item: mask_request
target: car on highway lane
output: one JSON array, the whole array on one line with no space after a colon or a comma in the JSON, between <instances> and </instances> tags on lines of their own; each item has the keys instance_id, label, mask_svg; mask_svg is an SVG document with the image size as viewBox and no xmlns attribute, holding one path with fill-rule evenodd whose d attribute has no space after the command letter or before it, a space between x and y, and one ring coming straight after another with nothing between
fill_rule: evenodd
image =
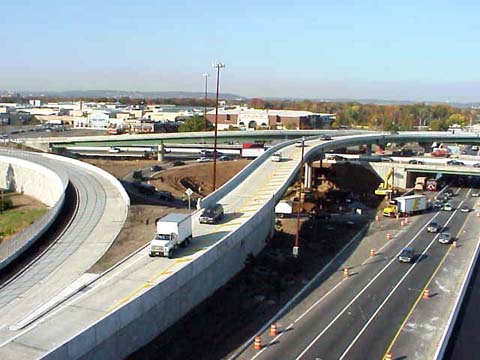
<instances>
[{"instance_id":1,"label":"car on highway lane","mask_svg":"<svg viewBox=\"0 0 480 360\"><path fill-rule=\"evenodd\" d=\"M450 198L454 196L454 193L452 189L447 189L449 190L446 190L444 194Z\"/></svg>"},{"instance_id":2,"label":"car on highway lane","mask_svg":"<svg viewBox=\"0 0 480 360\"><path fill-rule=\"evenodd\" d=\"M321 134L319 138L324 141L332 140L332 139L331 135L327 134Z\"/></svg>"},{"instance_id":3,"label":"car on highway lane","mask_svg":"<svg viewBox=\"0 0 480 360\"><path fill-rule=\"evenodd\" d=\"M225 156L220 156L218 160L221 161L230 161L234 160L233 157L224 155Z\"/></svg>"},{"instance_id":4,"label":"car on highway lane","mask_svg":"<svg viewBox=\"0 0 480 360\"><path fill-rule=\"evenodd\" d=\"M154 172L156 171L160 171L164 169L160 166L158 165L154 165L150 167L150 171Z\"/></svg>"},{"instance_id":5,"label":"car on highway lane","mask_svg":"<svg viewBox=\"0 0 480 360\"><path fill-rule=\"evenodd\" d=\"M210 207L204 209L203 213L201 214L199 218L199 222L202 224L215 224L221 219L224 217L224 210L222 205L218 203Z\"/></svg>"},{"instance_id":6,"label":"car on highway lane","mask_svg":"<svg viewBox=\"0 0 480 360\"><path fill-rule=\"evenodd\" d=\"M441 233L440 234L438 240L439 243L446 244L450 244L452 240L451 234L448 232L443 232Z\"/></svg>"},{"instance_id":7,"label":"car on highway lane","mask_svg":"<svg viewBox=\"0 0 480 360\"><path fill-rule=\"evenodd\" d=\"M440 209L444 206L443 205L442 201L436 200L433 205L434 209Z\"/></svg>"},{"instance_id":8,"label":"car on highway lane","mask_svg":"<svg viewBox=\"0 0 480 360\"><path fill-rule=\"evenodd\" d=\"M428 232L435 233L439 232L441 230L441 226L436 222L433 222L433 221L428 225L427 230Z\"/></svg>"},{"instance_id":9,"label":"car on highway lane","mask_svg":"<svg viewBox=\"0 0 480 360\"><path fill-rule=\"evenodd\" d=\"M109 153L119 153L121 152L120 148L116 147L110 147L108 150Z\"/></svg>"},{"instance_id":10,"label":"car on highway lane","mask_svg":"<svg viewBox=\"0 0 480 360\"><path fill-rule=\"evenodd\" d=\"M398 256L398 260L399 262L408 263L414 263L415 251L413 247L407 247L403 249L402 249L401 253Z\"/></svg>"},{"instance_id":11,"label":"car on highway lane","mask_svg":"<svg viewBox=\"0 0 480 360\"><path fill-rule=\"evenodd\" d=\"M185 165L185 162L178 160L174 161L171 164L172 167L182 166Z\"/></svg>"},{"instance_id":12,"label":"car on highway lane","mask_svg":"<svg viewBox=\"0 0 480 360\"><path fill-rule=\"evenodd\" d=\"M466 165L463 162L455 160L450 160L446 162L446 165L449 166L461 166Z\"/></svg>"},{"instance_id":13,"label":"car on highway lane","mask_svg":"<svg viewBox=\"0 0 480 360\"><path fill-rule=\"evenodd\" d=\"M480 168L480 163L476 163L472 165L474 168Z\"/></svg>"},{"instance_id":14,"label":"car on highway lane","mask_svg":"<svg viewBox=\"0 0 480 360\"><path fill-rule=\"evenodd\" d=\"M424 165L424 162L420 160L414 159L413 159L408 162L409 164Z\"/></svg>"},{"instance_id":15,"label":"car on highway lane","mask_svg":"<svg viewBox=\"0 0 480 360\"><path fill-rule=\"evenodd\" d=\"M461 212L463 213L467 213L471 210L467 207L469 206L463 205L460 209Z\"/></svg>"},{"instance_id":16,"label":"car on highway lane","mask_svg":"<svg viewBox=\"0 0 480 360\"><path fill-rule=\"evenodd\" d=\"M198 163L202 163L214 161L210 158L204 157L202 157L196 160Z\"/></svg>"},{"instance_id":17,"label":"car on highway lane","mask_svg":"<svg viewBox=\"0 0 480 360\"><path fill-rule=\"evenodd\" d=\"M479 192L476 190L471 192L471 197L479 197Z\"/></svg>"},{"instance_id":18,"label":"car on highway lane","mask_svg":"<svg viewBox=\"0 0 480 360\"><path fill-rule=\"evenodd\" d=\"M443 210L446 211L452 211L453 209L452 205L450 203L446 203L445 205L444 203Z\"/></svg>"}]
</instances>

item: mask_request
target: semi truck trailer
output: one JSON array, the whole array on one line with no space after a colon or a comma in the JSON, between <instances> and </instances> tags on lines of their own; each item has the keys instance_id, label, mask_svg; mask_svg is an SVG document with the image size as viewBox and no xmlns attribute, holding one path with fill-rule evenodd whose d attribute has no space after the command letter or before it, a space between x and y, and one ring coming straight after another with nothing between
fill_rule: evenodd
<instances>
[{"instance_id":1,"label":"semi truck trailer","mask_svg":"<svg viewBox=\"0 0 480 360\"><path fill-rule=\"evenodd\" d=\"M395 198L391 200L388 206L384 208L383 215L387 217L392 217L410 215L421 212L427 209L427 199L425 195L409 195Z\"/></svg>"}]
</instances>

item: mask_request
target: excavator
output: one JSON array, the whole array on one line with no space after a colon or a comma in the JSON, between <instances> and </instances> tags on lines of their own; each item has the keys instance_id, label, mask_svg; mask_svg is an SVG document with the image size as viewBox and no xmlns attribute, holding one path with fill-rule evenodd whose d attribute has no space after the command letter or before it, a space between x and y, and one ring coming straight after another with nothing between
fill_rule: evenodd
<instances>
[{"instance_id":1,"label":"excavator","mask_svg":"<svg viewBox=\"0 0 480 360\"><path fill-rule=\"evenodd\" d=\"M380 195L387 196L385 195L390 194L393 192L394 184L394 168L392 167L386 175L384 179L384 182L380 183L378 187L375 191L375 195Z\"/></svg>"}]
</instances>

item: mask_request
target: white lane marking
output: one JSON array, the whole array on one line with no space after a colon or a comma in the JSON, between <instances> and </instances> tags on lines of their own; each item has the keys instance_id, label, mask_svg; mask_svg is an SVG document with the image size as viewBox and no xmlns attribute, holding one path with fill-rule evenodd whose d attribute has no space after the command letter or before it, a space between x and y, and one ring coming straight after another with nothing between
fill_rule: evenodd
<instances>
[{"instance_id":1,"label":"white lane marking","mask_svg":"<svg viewBox=\"0 0 480 360\"><path fill-rule=\"evenodd\" d=\"M276 341L285 333L292 329L293 325L299 321L314 308L321 302L325 299L339 287L346 279L343 279L338 283L331 289L313 304L303 313L289 325L285 329L285 330L281 332L274 338L270 341L269 345L273 344ZM267 347L263 347L255 356L250 359L251 360L256 359L262 353L267 349Z\"/></svg>"},{"instance_id":2,"label":"white lane marking","mask_svg":"<svg viewBox=\"0 0 480 360\"><path fill-rule=\"evenodd\" d=\"M440 234L438 233L433 239L428 246L422 253L420 257L418 257L416 262L410 268L402 277L377 309L350 344L344 352L339 359L340 360L344 359L347 354L354 345L363 334L370 324L376 317L394 293L399 286L401 285L404 280L415 267L418 263L418 261L430 248L433 245ZM452 214L447 221L445 225L449 223L458 210L455 210ZM460 207L466 199L463 199L459 205Z\"/></svg>"},{"instance_id":3,"label":"white lane marking","mask_svg":"<svg viewBox=\"0 0 480 360\"><path fill-rule=\"evenodd\" d=\"M383 269L379 271L375 277L357 294L329 324L315 338L300 354L295 360L299 360L315 343L319 338L325 334L325 333L347 310L376 280L393 262L397 260L395 256L387 263ZM414 242L417 238L424 230L428 225L428 223L422 227L412 239L405 245L408 246ZM432 220L438 216L439 216L440 212L432 218ZM450 216L452 217L456 211Z\"/></svg>"}]
</instances>

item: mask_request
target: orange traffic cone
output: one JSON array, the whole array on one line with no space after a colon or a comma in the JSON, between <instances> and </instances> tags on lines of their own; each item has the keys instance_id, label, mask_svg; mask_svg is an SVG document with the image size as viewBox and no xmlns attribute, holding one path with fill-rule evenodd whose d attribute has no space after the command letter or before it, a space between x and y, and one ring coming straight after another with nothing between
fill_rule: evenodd
<instances>
[{"instance_id":1,"label":"orange traffic cone","mask_svg":"<svg viewBox=\"0 0 480 360\"><path fill-rule=\"evenodd\" d=\"M370 257L374 257L376 254L375 249L371 248L373 249L370 249Z\"/></svg>"},{"instance_id":2,"label":"orange traffic cone","mask_svg":"<svg viewBox=\"0 0 480 360\"><path fill-rule=\"evenodd\" d=\"M387 240L391 240L392 239L392 235L389 233L387 233L386 236Z\"/></svg>"},{"instance_id":3,"label":"orange traffic cone","mask_svg":"<svg viewBox=\"0 0 480 360\"><path fill-rule=\"evenodd\" d=\"M343 273L344 277L348 277L349 275L349 269L348 268L344 268Z\"/></svg>"},{"instance_id":4,"label":"orange traffic cone","mask_svg":"<svg viewBox=\"0 0 480 360\"><path fill-rule=\"evenodd\" d=\"M455 248L457 247L457 242L455 239L452 244L452 247Z\"/></svg>"},{"instance_id":5,"label":"orange traffic cone","mask_svg":"<svg viewBox=\"0 0 480 360\"><path fill-rule=\"evenodd\" d=\"M258 336L256 336L254 342L254 350L260 350L262 349L261 338Z\"/></svg>"},{"instance_id":6,"label":"orange traffic cone","mask_svg":"<svg viewBox=\"0 0 480 360\"><path fill-rule=\"evenodd\" d=\"M387 352L384 357L384 360L392 360L393 358L392 354L391 352Z\"/></svg>"},{"instance_id":7,"label":"orange traffic cone","mask_svg":"<svg viewBox=\"0 0 480 360\"><path fill-rule=\"evenodd\" d=\"M405 222L403 220L400 222L400 226L403 227L405 226Z\"/></svg>"},{"instance_id":8,"label":"orange traffic cone","mask_svg":"<svg viewBox=\"0 0 480 360\"><path fill-rule=\"evenodd\" d=\"M379 217L377 214L375 217L375 221L378 222L379 222Z\"/></svg>"},{"instance_id":9,"label":"orange traffic cone","mask_svg":"<svg viewBox=\"0 0 480 360\"><path fill-rule=\"evenodd\" d=\"M425 299L429 299L430 297L430 293L429 289L425 289L424 291L423 298Z\"/></svg>"},{"instance_id":10,"label":"orange traffic cone","mask_svg":"<svg viewBox=\"0 0 480 360\"><path fill-rule=\"evenodd\" d=\"M274 322L272 325L271 323L270 330L270 336L277 336L278 332L277 331L277 326Z\"/></svg>"}]
</instances>

